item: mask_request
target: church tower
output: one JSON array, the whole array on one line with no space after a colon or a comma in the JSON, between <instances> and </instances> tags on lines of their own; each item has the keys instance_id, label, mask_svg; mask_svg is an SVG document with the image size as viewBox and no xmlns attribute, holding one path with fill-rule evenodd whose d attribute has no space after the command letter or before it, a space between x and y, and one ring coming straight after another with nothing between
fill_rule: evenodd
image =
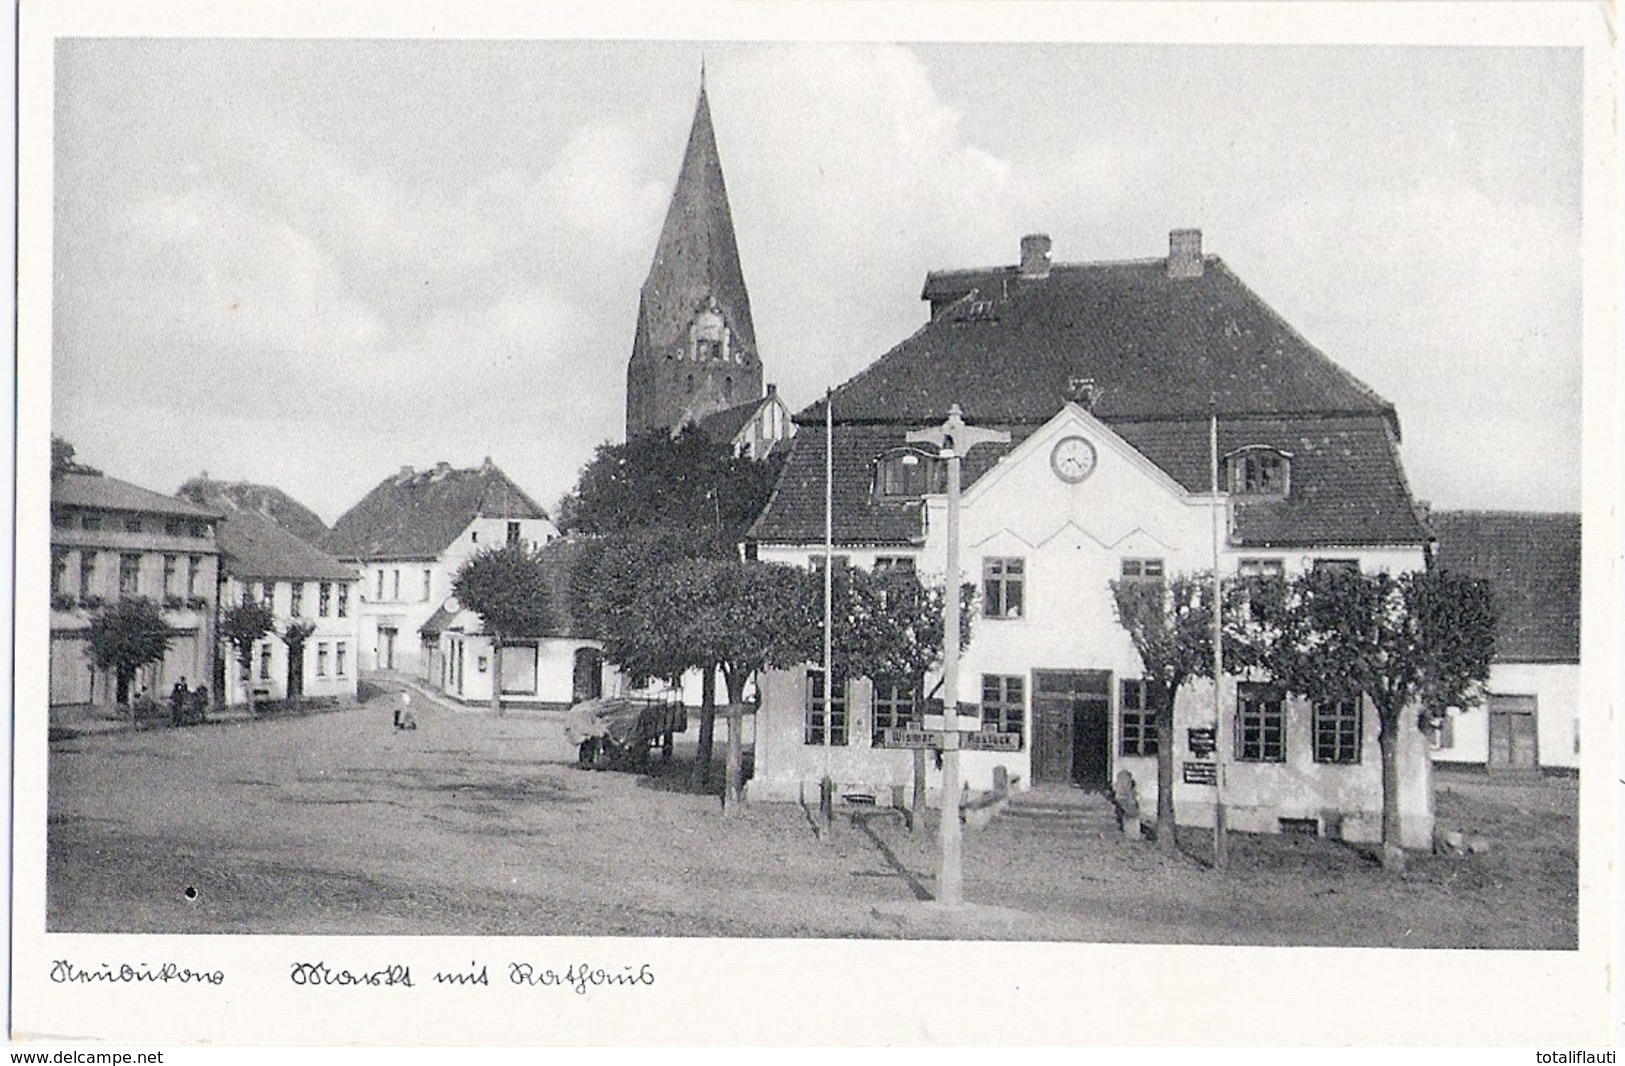
<instances>
[{"instance_id":1,"label":"church tower","mask_svg":"<svg viewBox=\"0 0 1625 1066\"><path fill-rule=\"evenodd\" d=\"M763 376L702 74L700 91L682 164L648 276L642 286L633 352L627 368L627 435L672 428L763 398Z\"/></svg>"}]
</instances>

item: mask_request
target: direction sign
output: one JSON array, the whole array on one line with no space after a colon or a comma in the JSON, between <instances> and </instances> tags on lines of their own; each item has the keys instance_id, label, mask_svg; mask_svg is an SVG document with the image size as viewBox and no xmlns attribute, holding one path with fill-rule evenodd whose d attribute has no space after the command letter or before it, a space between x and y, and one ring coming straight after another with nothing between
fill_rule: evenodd
<instances>
[{"instance_id":1,"label":"direction sign","mask_svg":"<svg viewBox=\"0 0 1625 1066\"><path fill-rule=\"evenodd\" d=\"M1019 752L1021 748L1021 737L1017 734L979 731L975 732L965 731L961 736L961 747L968 750L976 750L1010 752Z\"/></svg>"},{"instance_id":2,"label":"direction sign","mask_svg":"<svg viewBox=\"0 0 1625 1066\"><path fill-rule=\"evenodd\" d=\"M943 745L941 731L915 730L899 728L888 728L882 732L882 746L886 748L927 749L941 749Z\"/></svg>"}]
</instances>

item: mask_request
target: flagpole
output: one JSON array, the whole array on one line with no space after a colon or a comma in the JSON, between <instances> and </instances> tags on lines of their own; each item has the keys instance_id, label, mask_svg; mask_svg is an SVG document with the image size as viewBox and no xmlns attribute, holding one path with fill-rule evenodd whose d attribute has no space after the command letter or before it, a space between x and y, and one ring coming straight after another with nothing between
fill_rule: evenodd
<instances>
[{"instance_id":1,"label":"flagpole","mask_svg":"<svg viewBox=\"0 0 1625 1066\"><path fill-rule=\"evenodd\" d=\"M1212 582L1212 637L1213 659L1215 795L1214 838L1214 859L1216 868L1224 869L1227 863L1228 843L1224 803L1226 734L1221 688L1223 673L1223 619L1222 582L1220 570L1221 502L1219 487L1219 467L1216 401L1212 401L1210 408L1210 459Z\"/></svg>"},{"instance_id":2,"label":"flagpole","mask_svg":"<svg viewBox=\"0 0 1625 1066\"><path fill-rule=\"evenodd\" d=\"M830 750L833 738L833 698L834 680L832 670L833 554L833 445L832 392L827 387L825 401L825 482L823 614L823 772L820 783L820 818L822 839L829 840L833 819L833 784L830 773Z\"/></svg>"}]
</instances>

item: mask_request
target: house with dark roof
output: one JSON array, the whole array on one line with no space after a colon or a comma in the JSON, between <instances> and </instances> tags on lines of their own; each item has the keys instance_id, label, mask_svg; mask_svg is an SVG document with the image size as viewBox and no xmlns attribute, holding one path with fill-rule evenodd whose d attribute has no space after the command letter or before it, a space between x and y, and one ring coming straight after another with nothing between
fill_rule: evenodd
<instances>
[{"instance_id":1,"label":"house with dark roof","mask_svg":"<svg viewBox=\"0 0 1625 1066\"><path fill-rule=\"evenodd\" d=\"M573 537L548 542L539 552L549 591L550 623L540 632L506 639L503 643L500 684L503 703L559 709L604 694L606 669L601 643L587 636L570 611L570 576L584 543ZM478 614L461 606L454 596L446 600L420 628L428 682L448 697L480 706L489 702L494 673L492 643Z\"/></svg>"},{"instance_id":2,"label":"house with dark roof","mask_svg":"<svg viewBox=\"0 0 1625 1066\"><path fill-rule=\"evenodd\" d=\"M1484 704L1451 712L1435 736L1434 762L1483 766L1493 772L1529 772L1540 768L1570 770L1579 767L1581 706L1580 693L1581 523L1579 514L1475 511L1435 511L1428 520L1436 538L1436 564L1441 568L1489 581L1497 615L1496 647Z\"/></svg>"},{"instance_id":3,"label":"house with dark roof","mask_svg":"<svg viewBox=\"0 0 1625 1066\"><path fill-rule=\"evenodd\" d=\"M971 641L961 660L959 701L975 707L972 728L1000 736L962 754L961 771L970 788L991 788L998 766L1022 787L1105 788L1122 772L1134 777L1143 806L1155 805L1157 744L1138 655L1116 618L1110 583L1212 569L1215 550L1222 573L1291 574L1316 565L1395 571L1423 568L1428 538L1399 462L1400 424L1393 406L1303 338L1217 257L1203 252L1199 230L1175 230L1166 257L1122 262L1055 263L1044 235L1024 237L1017 265L929 273L923 289L930 320L830 395L800 413L781 479L750 535L761 559L818 566L824 549L826 460L831 466L833 548L838 565L910 567L940 583L947 569L945 465L936 448L909 439L960 409L965 423L1008 433L1008 443L983 444L964 455L959 580L979 589ZM1257 832L1309 825L1351 840L1380 839L1381 782L1376 713L1362 706L1308 706L1267 686L1229 679L1182 688L1176 706L1176 804L1181 822L1212 825L1220 758L1228 825ZM751 795L772 800L813 794L827 771L841 793L887 794L911 780L912 753L887 746L904 730L920 728L935 676L897 685L847 678L826 702L816 669L764 677ZM1419 732L1401 743L1403 839L1420 847L1432 839L1431 784L1426 737ZM1207 745L1218 704L1235 748L1218 754Z\"/></svg>"},{"instance_id":4,"label":"house with dark roof","mask_svg":"<svg viewBox=\"0 0 1625 1066\"><path fill-rule=\"evenodd\" d=\"M483 548L518 542L544 545L559 535L547 513L487 457L479 467L456 469L443 461L425 472L403 467L397 475L385 479L336 522L319 546L340 561L360 569L358 667L363 670L400 670L433 681L420 630L451 596L452 578L465 560Z\"/></svg>"},{"instance_id":5,"label":"house with dark roof","mask_svg":"<svg viewBox=\"0 0 1625 1066\"><path fill-rule=\"evenodd\" d=\"M212 509L83 469L53 476L51 498L52 552L49 685L52 719L59 720L88 712L93 707L125 702L141 690L160 696L184 676L189 686L208 683L215 659L215 611L220 550L216 537L221 515ZM117 692L114 678L91 663L87 643L91 616L107 603L138 596L158 603L173 634L164 659L141 670L135 680L135 692Z\"/></svg>"},{"instance_id":6,"label":"house with dark roof","mask_svg":"<svg viewBox=\"0 0 1625 1066\"><path fill-rule=\"evenodd\" d=\"M768 384L766 395L710 414L696 420L693 424L710 439L720 444L726 444L734 455L759 461L765 459L783 444L794 432L794 425L788 407L777 393L775 385Z\"/></svg>"},{"instance_id":7,"label":"house with dark roof","mask_svg":"<svg viewBox=\"0 0 1625 1066\"><path fill-rule=\"evenodd\" d=\"M180 496L223 514L217 537L222 555L221 603L227 605L258 600L276 617L276 629L251 650L248 679L241 676L232 648L224 648L214 685L226 705L247 703L250 686L259 700L301 698L354 698L357 692L359 635L359 571L290 532L271 512L272 507L295 517L310 513L277 489L196 478L182 486ZM284 639L291 624L312 627L305 640L291 643Z\"/></svg>"}]
</instances>

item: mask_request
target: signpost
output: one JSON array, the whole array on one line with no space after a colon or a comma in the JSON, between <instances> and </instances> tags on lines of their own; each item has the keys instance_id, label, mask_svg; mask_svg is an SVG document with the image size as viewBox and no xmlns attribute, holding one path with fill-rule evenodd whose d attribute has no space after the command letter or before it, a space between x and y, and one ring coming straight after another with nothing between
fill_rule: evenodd
<instances>
[{"instance_id":1,"label":"signpost","mask_svg":"<svg viewBox=\"0 0 1625 1066\"><path fill-rule=\"evenodd\" d=\"M945 710L943 758L942 805L940 824L941 860L939 869L937 902L945 907L962 904L962 831L960 827L958 697L958 669L960 633L959 598L959 521L962 455L978 444L1010 441L1009 432L970 427L964 423L960 406L954 404L942 426L907 433L909 443L934 443L947 464L947 493L943 699Z\"/></svg>"},{"instance_id":2,"label":"signpost","mask_svg":"<svg viewBox=\"0 0 1625 1066\"><path fill-rule=\"evenodd\" d=\"M945 731L937 729L917 729L890 728L882 731L880 747L891 749L944 750L946 746L944 739ZM975 750L1005 752L1019 752L1021 748L1021 739L1018 734L977 731L959 731L959 749L964 750Z\"/></svg>"}]
</instances>

